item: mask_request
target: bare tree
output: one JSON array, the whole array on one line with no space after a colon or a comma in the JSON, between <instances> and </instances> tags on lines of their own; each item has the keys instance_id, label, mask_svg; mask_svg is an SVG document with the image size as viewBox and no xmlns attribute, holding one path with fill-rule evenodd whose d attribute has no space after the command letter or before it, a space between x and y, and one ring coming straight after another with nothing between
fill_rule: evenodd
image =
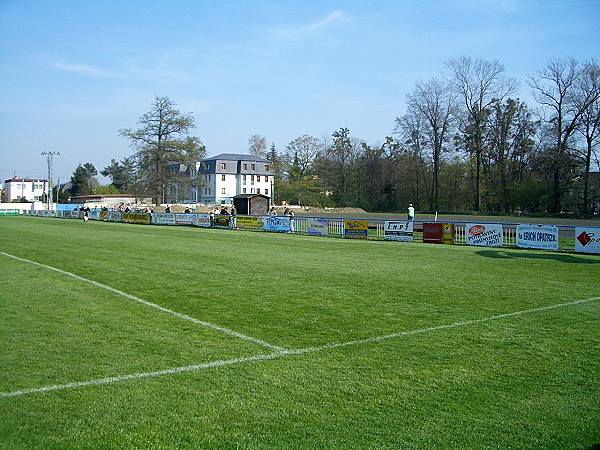
<instances>
[{"instance_id":1,"label":"bare tree","mask_svg":"<svg viewBox=\"0 0 600 450\"><path fill-rule=\"evenodd\" d=\"M425 82L418 82L413 93L408 95L408 107L414 111L418 111L423 117L425 126L424 133L427 137L432 154L433 166L433 174L431 202L430 206L432 210L439 210L439 171L442 152L443 147L448 135L452 122L453 112L455 108L454 97L449 85L445 82L436 78L432 78Z\"/></svg>"},{"instance_id":2,"label":"bare tree","mask_svg":"<svg viewBox=\"0 0 600 450\"><path fill-rule=\"evenodd\" d=\"M296 169L300 177L304 177L308 172L317 154L323 150L323 143L320 139L307 135L303 135L294 139L287 145L284 160L289 169L292 165L296 165Z\"/></svg>"},{"instance_id":3,"label":"bare tree","mask_svg":"<svg viewBox=\"0 0 600 450\"><path fill-rule=\"evenodd\" d=\"M248 140L249 151L251 155L262 158L266 158L267 154L267 141L265 137L258 135L252 135Z\"/></svg>"},{"instance_id":4,"label":"bare tree","mask_svg":"<svg viewBox=\"0 0 600 450\"><path fill-rule=\"evenodd\" d=\"M156 97L150 111L141 116L138 122L140 128L136 130L128 129L119 130L121 135L128 138L137 151L132 158L135 164L139 179L143 180L144 187L152 197L156 205L164 201L165 189L168 183L179 181L181 174L178 170L173 170L173 166L190 166L204 157L205 149L198 137L188 136L189 130L195 126L194 118L189 114L183 114L176 108L176 104L167 97Z\"/></svg>"},{"instance_id":5,"label":"bare tree","mask_svg":"<svg viewBox=\"0 0 600 450\"><path fill-rule=\"evenodd\" d=\"M475 59L465 56L448 61L447 65L453 71L452 87L462 100L464 109L461 119L461 131L467 135L466 141L469 152L475 156L475 190L474 207L475 211L481 211L481 172L482 154L484 150L484 138L487 119L490 113L489 109L496 101L502 101L514 91L518 85L516 81L503 76L504 66L497 61L487 61L479 58Z\"/></svg>"},{"instance_id":6,"label":"bare tree","mask_svg":"<svg viewBox=\"0 0 600 450\"><path fill-rule=\"evenodd\" d=\"M557 212L561 211L561 203L564 186L567 179L565 171L565 163L569 156L569 144L574 132L586 110L600 98L600 89L591 89L581 97L578 87L586 66L573 59L568 61L557 59L553 59L543 69L534 75L530 76L530 84L536 101L546 109L549 115L546 119L552 130L554 137L554 141L550 163L552 175L552 195L551 212Z\"/></svg>"},{"instance_id":7,"label":"bare tree","mask_svg":"<svg viewBox=\"0 0 600 450\"><path fill-rule=\"evenodd\" d=\"M576 128L585 140L586 145L584 151L575 150L576 154L584 161L584 182L583 205L583 214L589 213L589 176L596 146L600 140L600 99L596 98L583 112L580 122ZM593 93L600 88L600 67L597 63L592 61L584 66L577 88L579 92L577 96L578 102L585 102L588 98L593 97Z\"/></svg>"}]
</instances>

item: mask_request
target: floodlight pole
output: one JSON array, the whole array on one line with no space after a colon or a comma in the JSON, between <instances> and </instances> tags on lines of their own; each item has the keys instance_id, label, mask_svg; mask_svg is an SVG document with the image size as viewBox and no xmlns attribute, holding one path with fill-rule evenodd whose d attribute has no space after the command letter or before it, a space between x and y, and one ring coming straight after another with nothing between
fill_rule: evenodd
<instances>
[{"instance_id":1,"label":"floodlight pole","mask_svg":"<svg viewBox=\"0 0 600 450\"><path fill-rule=\"evenodd\" d=\"M52 209L53 196L52 195L52 160L54 155L60 155L60 153L56 151L49 151L47 152L42 152L41 155L47 157L48 177L48 182L47 205L47 209L50 210Z\"/></svg>"}]
</instances>

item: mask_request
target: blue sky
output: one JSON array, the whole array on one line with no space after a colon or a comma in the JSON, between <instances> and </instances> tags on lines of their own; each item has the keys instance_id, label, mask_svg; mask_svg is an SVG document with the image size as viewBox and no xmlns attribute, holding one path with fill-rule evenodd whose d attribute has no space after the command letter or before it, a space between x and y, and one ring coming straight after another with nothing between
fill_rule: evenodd
<instances>
[{"instance_id":1,"label":"blue sky","mask_svg":"<svg viewBox=\"0 0 600 450\"><path fill-rule=\"evenodd\" d=\"M72 1L0 1L0 179L14 176L44 176L47 168L40 152L51 149L61 153L55 164L55 177L68 178L78 163L92 162L100 171L112 158L120 159L133 153L126 140L117 134L120 128L134 127L140 115L148 110L155 96L167 96L196 118L197 128L192 132L205 143L209 156L224 152L246 153L249 135L261 134L280 149L297 136L308 133L319 138L341 127L349 127L352 135L375 144L393 131L394 118L404 112L406 95L413 89L415 81L446 73L445 62L450 58L465 55L498 60L505 65L507 74L522 80L520 97L531 99L525 76L538 70L552 57L599 58L600 0L570 0L328 1Z\"/></svg>"}]
</instances>

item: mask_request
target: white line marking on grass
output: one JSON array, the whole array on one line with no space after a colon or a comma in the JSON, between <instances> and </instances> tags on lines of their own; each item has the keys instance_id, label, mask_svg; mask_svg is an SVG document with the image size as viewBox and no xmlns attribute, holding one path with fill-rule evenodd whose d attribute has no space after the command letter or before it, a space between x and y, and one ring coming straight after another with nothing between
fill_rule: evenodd
<instances>
[{"instance_id":1,"label":"white line marking on grass","mask_svg":"<svg viewBox=\"0 0 600 450\"><path fill-rule=\"evenodd\" d=\"M284 350L272 353L229 359L150 372L143 372L91 380L24 389L8 392L0 392L0 398L16 397L31 394L91 386L117 383L125 381L156 377L203 370L252 362L271 360L288 356L301 355L339 348L379 342L395 338L422 334L430 332L455 328L533 313L540 312L600 300L600 296L591 298L508 313L498 314L483 318L457 322L379 336L345 342L324 344L320 346L297 349Z\"/></svg>"},{"instance_id":2,"label":"white line marking on grass","mask_svg":"<svg viewBox=\"0 0 600 450\"><path fill-rule=\"evenodd\" d=\"M70 272L66 271L30 260L18 257L1 251L0 254L4 255L10 258L38 266L90 284L96 287L104 289L133 301L169 314L178 318L183 319L210 329L250 342L257 344L263 347L269 348L278 352L285 351L282 347L276 346L259 339L248 336L227 328L214 324L200 320L182 313L177 312L146 300L111 287L107 285L88 279Z\"/></svg>"}]
</instances>

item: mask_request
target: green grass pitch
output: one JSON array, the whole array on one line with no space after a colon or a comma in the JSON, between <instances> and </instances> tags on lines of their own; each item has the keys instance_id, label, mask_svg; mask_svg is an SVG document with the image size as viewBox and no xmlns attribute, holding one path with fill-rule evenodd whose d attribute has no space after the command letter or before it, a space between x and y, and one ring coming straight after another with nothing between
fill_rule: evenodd
<instances>
[{"instance_id":1,"label":"green grass pitch","mask_svg":"<svg viewBox=\"0 0 600 450\"><path fill-rule=\"evenodd\" d=\"M549 252L334 239L277 234L20 217L3 217L0 226L0 448L497 448L590 448L600 443L600 256Z\"/></svg>"}]
</instances>

